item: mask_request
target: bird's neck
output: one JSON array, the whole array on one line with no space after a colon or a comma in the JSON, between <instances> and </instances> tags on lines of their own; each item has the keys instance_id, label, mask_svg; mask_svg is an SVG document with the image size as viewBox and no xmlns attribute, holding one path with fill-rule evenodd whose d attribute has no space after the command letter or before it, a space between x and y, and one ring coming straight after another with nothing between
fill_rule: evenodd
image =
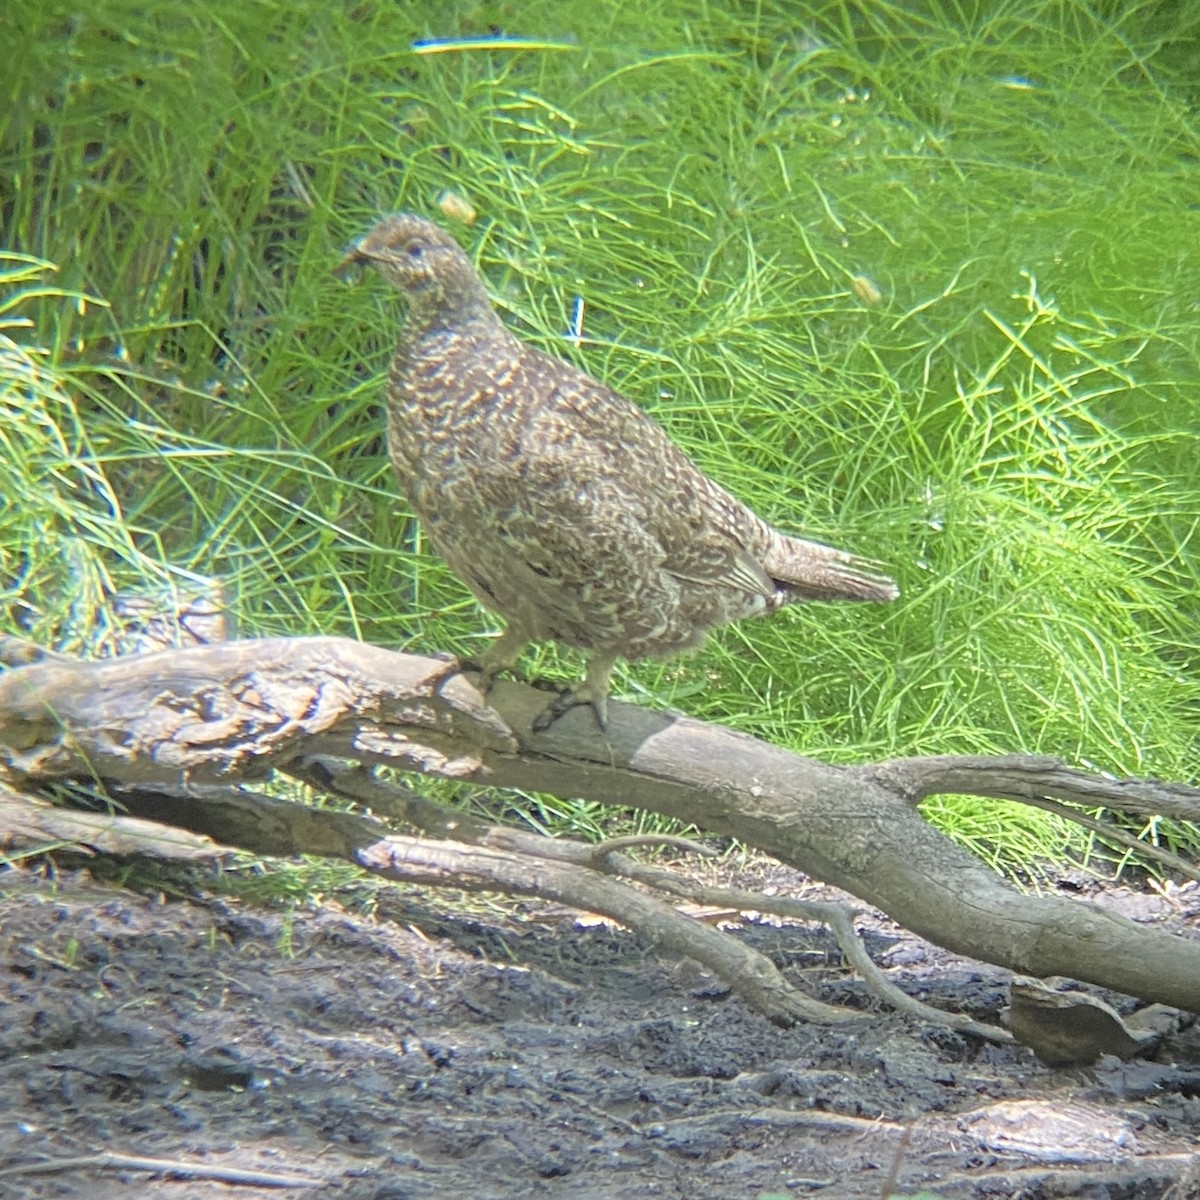
<instances>
[{"instance_id":1,"label":"bird's neck","mask_svg":"<svg viewBox=\"0 0 1200 1200\"><path fill-rule=\"evenodd\" d=\"M408 295L407 329L409 338L415 340L428 336L457 335L471 339L482 336L493 336L504 328L480 282L472 276L448 281L443 288L426 292L413 292Z\"/></svg>"},{"instance_id":2,"label":"bird's neck","mask_svg":"<svg viewBox=\"0 0 1200 1200\"><path fill-rule=\"evenodd\" d=\"M491 308L466 313L458 309L452 313L439 312L419 313L410 309L408 319L400 332L397 349L399 354L411 362L426 360L444 361L447 357L472 353L475 347L506 341L512 336Z\"/></svg>"}]
</instances>

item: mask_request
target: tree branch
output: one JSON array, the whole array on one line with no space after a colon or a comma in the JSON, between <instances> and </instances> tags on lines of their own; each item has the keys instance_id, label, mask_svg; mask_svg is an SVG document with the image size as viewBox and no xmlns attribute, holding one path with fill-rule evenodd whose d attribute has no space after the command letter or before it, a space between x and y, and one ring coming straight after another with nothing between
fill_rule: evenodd
<instances>
[{"instance_id":1,"label":"tree branch","mask_svg":"<svg viewBox=\"0 0 1200 1200\"><path fill-rule=\"evenodd\" d=\"M122 790L119 796L131 811L202 833L220 833L223 839L251 852L278 856L308 854L340 858L376 875L398 881L433 886L541 897L608 916L638 931L652 943L706 965L768 1018L784 1026L803 1020L827 1024L844 1023L861 1015L823 1004L791 986L766 956L678 912L675 907L587 866L588 846L514 831L509 848L501 847L501 829L467 818L467 833L456 840L443 840L445 834L459 834L457 814L425 800L421 803L422 827L430 836L420 838L395 835L373 816L314 809L296 803L246 791L206 788L201 795L164 796L160 791ZM325 768L307 772L334 794L347 794L353 783L340 790ZM382 792L382 785L370 790L361 779L357 790Z\"/></svg>"},{"instance_id":2,"label":"tree branch","mask_svg":"<svg viewBox=\"0 0 1200 1200\"><path fill-rule=\"evenodd\" d=\"M1200 788L1150 779L1123 779L1077 771L1050 757L1014 755L990 756L968 755L948 755L890 760L872 768L879 781L914 804L935 794L966 794L1022 802L1048 796L1083 805L1109 807L1148 816L1164 816L1195 822L1200 816Z\"/></svg>"},{"instance_id":3,"label":"tree branch","mask_svg":"<svg viewBox=\"0 0 1200 1200\"><path fill-rule=\"evenodd\" d=\"M1069 770L1052 760L1014 756L911 759L864 767L835 767L796 755L728 730L623 704L612 704L607 736L599 736L587 712L570 713L545 733L533 734L530 721L545 707L545 694L517 684L499 683L486 702L464 675L444 680L445 664L334 638L300 638L235 642L91 663L35 661L0 676L0 777L26 790L53 779L85 779L173 794L253 780L319 755L502 787L544 791L659 812L747 842L884 910L903 926L948 948L1034 976L1067 975L1182 1008L1194 1008L1200 991L1200 946L1076 900L1020 894L924 822L913 806L939 790L1012 798L1052 795L1083 803L1149 805L1161 800L1174 817L1200 816L1200 791L1180 785L1100 778ZM300 820L303 809L292 805L280 824Z\"/></svg>"}]
</instances>

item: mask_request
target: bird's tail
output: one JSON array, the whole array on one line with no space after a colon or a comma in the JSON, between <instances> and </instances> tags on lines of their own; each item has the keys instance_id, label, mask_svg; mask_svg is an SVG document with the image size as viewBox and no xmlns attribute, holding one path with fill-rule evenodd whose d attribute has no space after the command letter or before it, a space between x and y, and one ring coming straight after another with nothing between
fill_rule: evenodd
<instances>
[{"instance_id":1,"label":"bird's tail","mask_svg":"<svg viewBox=\"0 0 1200 1200\"><path fill-rule=\"evenodd\" d=\"M886 602L896 599L900 593L894 581L878 569L878 564L823 544L787 536L773 530L763 565L767 573L782 591L784 603L804 601L861 601Z\"/></svg>"}]
</instances>

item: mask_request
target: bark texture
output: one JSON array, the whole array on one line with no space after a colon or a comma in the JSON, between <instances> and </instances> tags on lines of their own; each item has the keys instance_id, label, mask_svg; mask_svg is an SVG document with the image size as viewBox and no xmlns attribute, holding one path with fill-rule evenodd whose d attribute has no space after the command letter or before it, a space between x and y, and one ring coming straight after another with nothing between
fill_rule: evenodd
<instances>
[{"instance_id":1,"label":"bark texture","mask_svg":"<svg viewBox=\"0 0 1200 1200\"><path fill-rule=\"evenodd\" d=\"M466 675L445 676L447 664L337 638L243 640L88 663L52 657L36 662L0 646L0 658L21 663L0 676L0 783L27 796L55 781L95 782L158 800L155 816L241 846L272 853L331 853L391 872L408 851L382 845L380 828L243 793L244 786L280 770L318 783L336 772L320 762L380 765L503 788L536 790L663 813L739 839L877 906L905 927L951 950L1034 976L1064 975L1181 1008L1195 1010L1200 992L1200 944L1126 920L1085 902L1019 893L924 821L914 806L928 795L952 791L1034 802L1062 799L1200 819L1200 790L1179 784L1110 779L1070 770L1052 759L1019 756L910 759L859 767L839 767L802 757L726 729L625 704L612 705L607 735L599 735L589 712L572 713L539 734L530 726L545 706L545 692L501 682L485 699ZM471 842L470 821L444 815L442 836ZM491 879L517 881L521 872L505 859ZM427 881L439 882L436 862L421 860Z\"/></svg>"}]
</instances>

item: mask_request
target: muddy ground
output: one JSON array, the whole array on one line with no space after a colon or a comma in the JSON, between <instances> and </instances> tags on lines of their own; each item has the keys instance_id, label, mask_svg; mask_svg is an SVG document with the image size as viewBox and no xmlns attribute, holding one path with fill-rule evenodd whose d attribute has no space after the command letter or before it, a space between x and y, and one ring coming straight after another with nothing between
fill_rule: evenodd
<instances>
[{"instance_id":1,"label":"muddy ground","mask_svg":"<svg viewBox=\"0 0 1200 1200\"><path fill-rule=\"evenodd\" d=\"M0 1197L197 1197L510 1198L880 1198L886 1188L909 1197L1200 1197L1200 1034L1193 1026L1150 1061L1104 1060L1093 1070L1049 1070L1022 1047L999 1047L883 1013L851 1027L776 1029L693 964L660 960L630 933L535 905L452 912L443 896L395 889L370 920L331 906L290 919L223 898L168 901L100 885L87 875L11 870L0 874ZM941 953L875 915L862 922L873 954L905 988L931 1002L993 1022L1005 1000L1007 974ZM811 927L745 923L739 931L821 999L872 1009L862 986L844 972L830 936ZM1099 897L1135 917L1200 937L1200 894L1181 902L1118 888ZM232 1169L296 1177L287 1189L94 1162L103 1153L175 1161L206 1173Z\"/></svg>"}]
</instances>

